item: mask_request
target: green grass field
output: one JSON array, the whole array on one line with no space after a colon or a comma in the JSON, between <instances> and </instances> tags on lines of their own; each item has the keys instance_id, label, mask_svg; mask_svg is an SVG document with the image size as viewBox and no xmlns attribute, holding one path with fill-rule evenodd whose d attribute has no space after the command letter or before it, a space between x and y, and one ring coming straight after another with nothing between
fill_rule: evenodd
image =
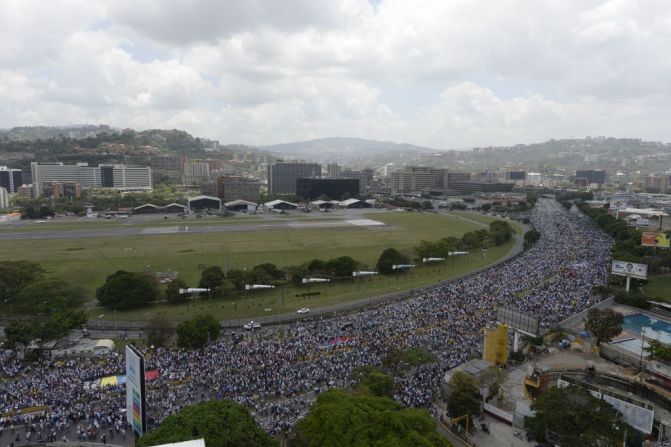
<instances>
[{"instance_id":1,"label":"green grass field","mask_svg":"<svg viewBox=\"0 0 671 447\"><path fill-rule=\"evenodd\" d=\"M106 276L118 270L143 271L148 264L151 271L177 270L190 285L196 285L200 274L199 265L219 265L225 270L235 268L244 269L263 262L271 262L281 267L299 264L314 258L326 259L348 255L372 268L384 248L395 247L410 256L414 255L412 248L422 240L434 241L449 236L459 237L466 232L482 228L464 220L442 214L430 214L389 212L371 214L364 217L386 222L386 227L356 227L289 230L252 231L194 234L171 234L98 238L1 241L0 246L0 260L15 260L22 259L38 262L52 274L82 286L92 296L95 289L103 283ZM479 252L462 258L451 259L439 267L422 268L402 276L399 282L394 278L385 278L362 281L359 285L342 283L311 288L322 294L309 300L292 298L299 291L284 287L284 307L280 289L263 292L253 301L238 302L235 309L229 301L197 305L222 318L235 318L263 314L266 307L281 312L291 311L304 306L308 307L349 300L430 284L493 262L506 254L512 246L512 242L504 246L490 248L484 260ZM117 318L145 318L146 310L119 314ZM193 306L186 309L169 307L170 311L180 318L185 317Z\"/></svg>"},{"instance_id":2,"label":"green grass field","mask_svg":"<svg viewBox=\"0 0 671 447\"><path fill-rule=\"evenodd\" d=\"M669 302L671 301L671 275L662 275L660 276L650 276L648 279L648 284L644 287L644 291L647 296L664 301Z\"/></svg>"}]
</instances>

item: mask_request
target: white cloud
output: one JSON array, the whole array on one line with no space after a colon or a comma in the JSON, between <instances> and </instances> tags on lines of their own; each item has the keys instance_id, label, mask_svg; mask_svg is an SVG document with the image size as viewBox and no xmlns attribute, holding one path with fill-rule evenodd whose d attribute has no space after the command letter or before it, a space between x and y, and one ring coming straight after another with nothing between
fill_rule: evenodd
<instances>
[{"instance_id":1,"label":"white cloud","mask_svg":"<svg viewBox=\"0 0 671 447\"><path fill-rule=\"evenodd\" d=\"M671 12L665 0L636 1L552 0L548 2L463 0L384 0L373 6L366 0L219 1L211 0L63 0L44 2L28 0L0 0L0 127L31 124L67 124L77 122L105 122L116 126L184 128L201 136L254 144L336 135L346 135L407 141L439 147L504 144L583 134L612 134L671 140L671 131L661 117L671 110Z\"/></svg>"}]
</instances>

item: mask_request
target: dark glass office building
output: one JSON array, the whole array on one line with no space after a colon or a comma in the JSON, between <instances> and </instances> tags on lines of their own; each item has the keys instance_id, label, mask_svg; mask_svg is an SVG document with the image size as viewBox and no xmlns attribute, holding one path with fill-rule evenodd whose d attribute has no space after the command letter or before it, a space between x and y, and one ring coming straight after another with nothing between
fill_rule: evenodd
<instances>
[{"instance_id":1,"label":"dark glass office building","mask_svg":"<svg viewBox=\"0 0 671 447\"><path fill-rule=\"evenodd\" d=\"M296 182L296 194L306 200L313 200L323 196L327 197L332 200L341 200L359 195L359 179L325 178L298 178Z\"/></svg>"}]
</instances>

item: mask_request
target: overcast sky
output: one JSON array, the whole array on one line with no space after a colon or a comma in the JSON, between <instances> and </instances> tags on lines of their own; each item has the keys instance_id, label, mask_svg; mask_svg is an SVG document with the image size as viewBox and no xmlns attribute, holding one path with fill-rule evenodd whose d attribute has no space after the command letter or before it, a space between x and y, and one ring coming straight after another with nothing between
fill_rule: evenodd
<instances>
[{"instance_id":1,"label":"overcast sky","mask_svg":"<svg viewBox=\"0 0 671 447\"><path fill-rule=\"evenodd\" d=\"M110 0L0 0L0 127L87 123L136 128L178 128L225 143L268 144L332 136L349 136L415 143L443 149L536 142L548 139L605 135L671 141L671 6L668 0L605 1L579 0L378 0Z\"/></svg>"}]
</instances>

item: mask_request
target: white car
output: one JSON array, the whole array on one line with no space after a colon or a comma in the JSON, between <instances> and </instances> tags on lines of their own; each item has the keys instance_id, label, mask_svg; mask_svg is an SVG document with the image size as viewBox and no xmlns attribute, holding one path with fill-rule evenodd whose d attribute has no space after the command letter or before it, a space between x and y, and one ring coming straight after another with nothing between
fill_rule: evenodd
<instances>
[{"instance_id":1,"label":"white car","mask_svg":"<svg viewBox=\"0 0 671 447\"><path fill-rule=\"evenodd\" d=\"M255 322L256 321L251 321L248 323L243 325L243 329L248 330L252 330L261 328L261 323Z\"/></svg>"},{"instance_id":2,"label":"white car","mask_svg":"<svg viewBox=\"0 0 671 447\"><path fill-rule=\"evenodd\" d=\"M310 309L308 308L302 308L297 311L298 314L308 314L310 311Z\"/></svg>"}]
</instances>

